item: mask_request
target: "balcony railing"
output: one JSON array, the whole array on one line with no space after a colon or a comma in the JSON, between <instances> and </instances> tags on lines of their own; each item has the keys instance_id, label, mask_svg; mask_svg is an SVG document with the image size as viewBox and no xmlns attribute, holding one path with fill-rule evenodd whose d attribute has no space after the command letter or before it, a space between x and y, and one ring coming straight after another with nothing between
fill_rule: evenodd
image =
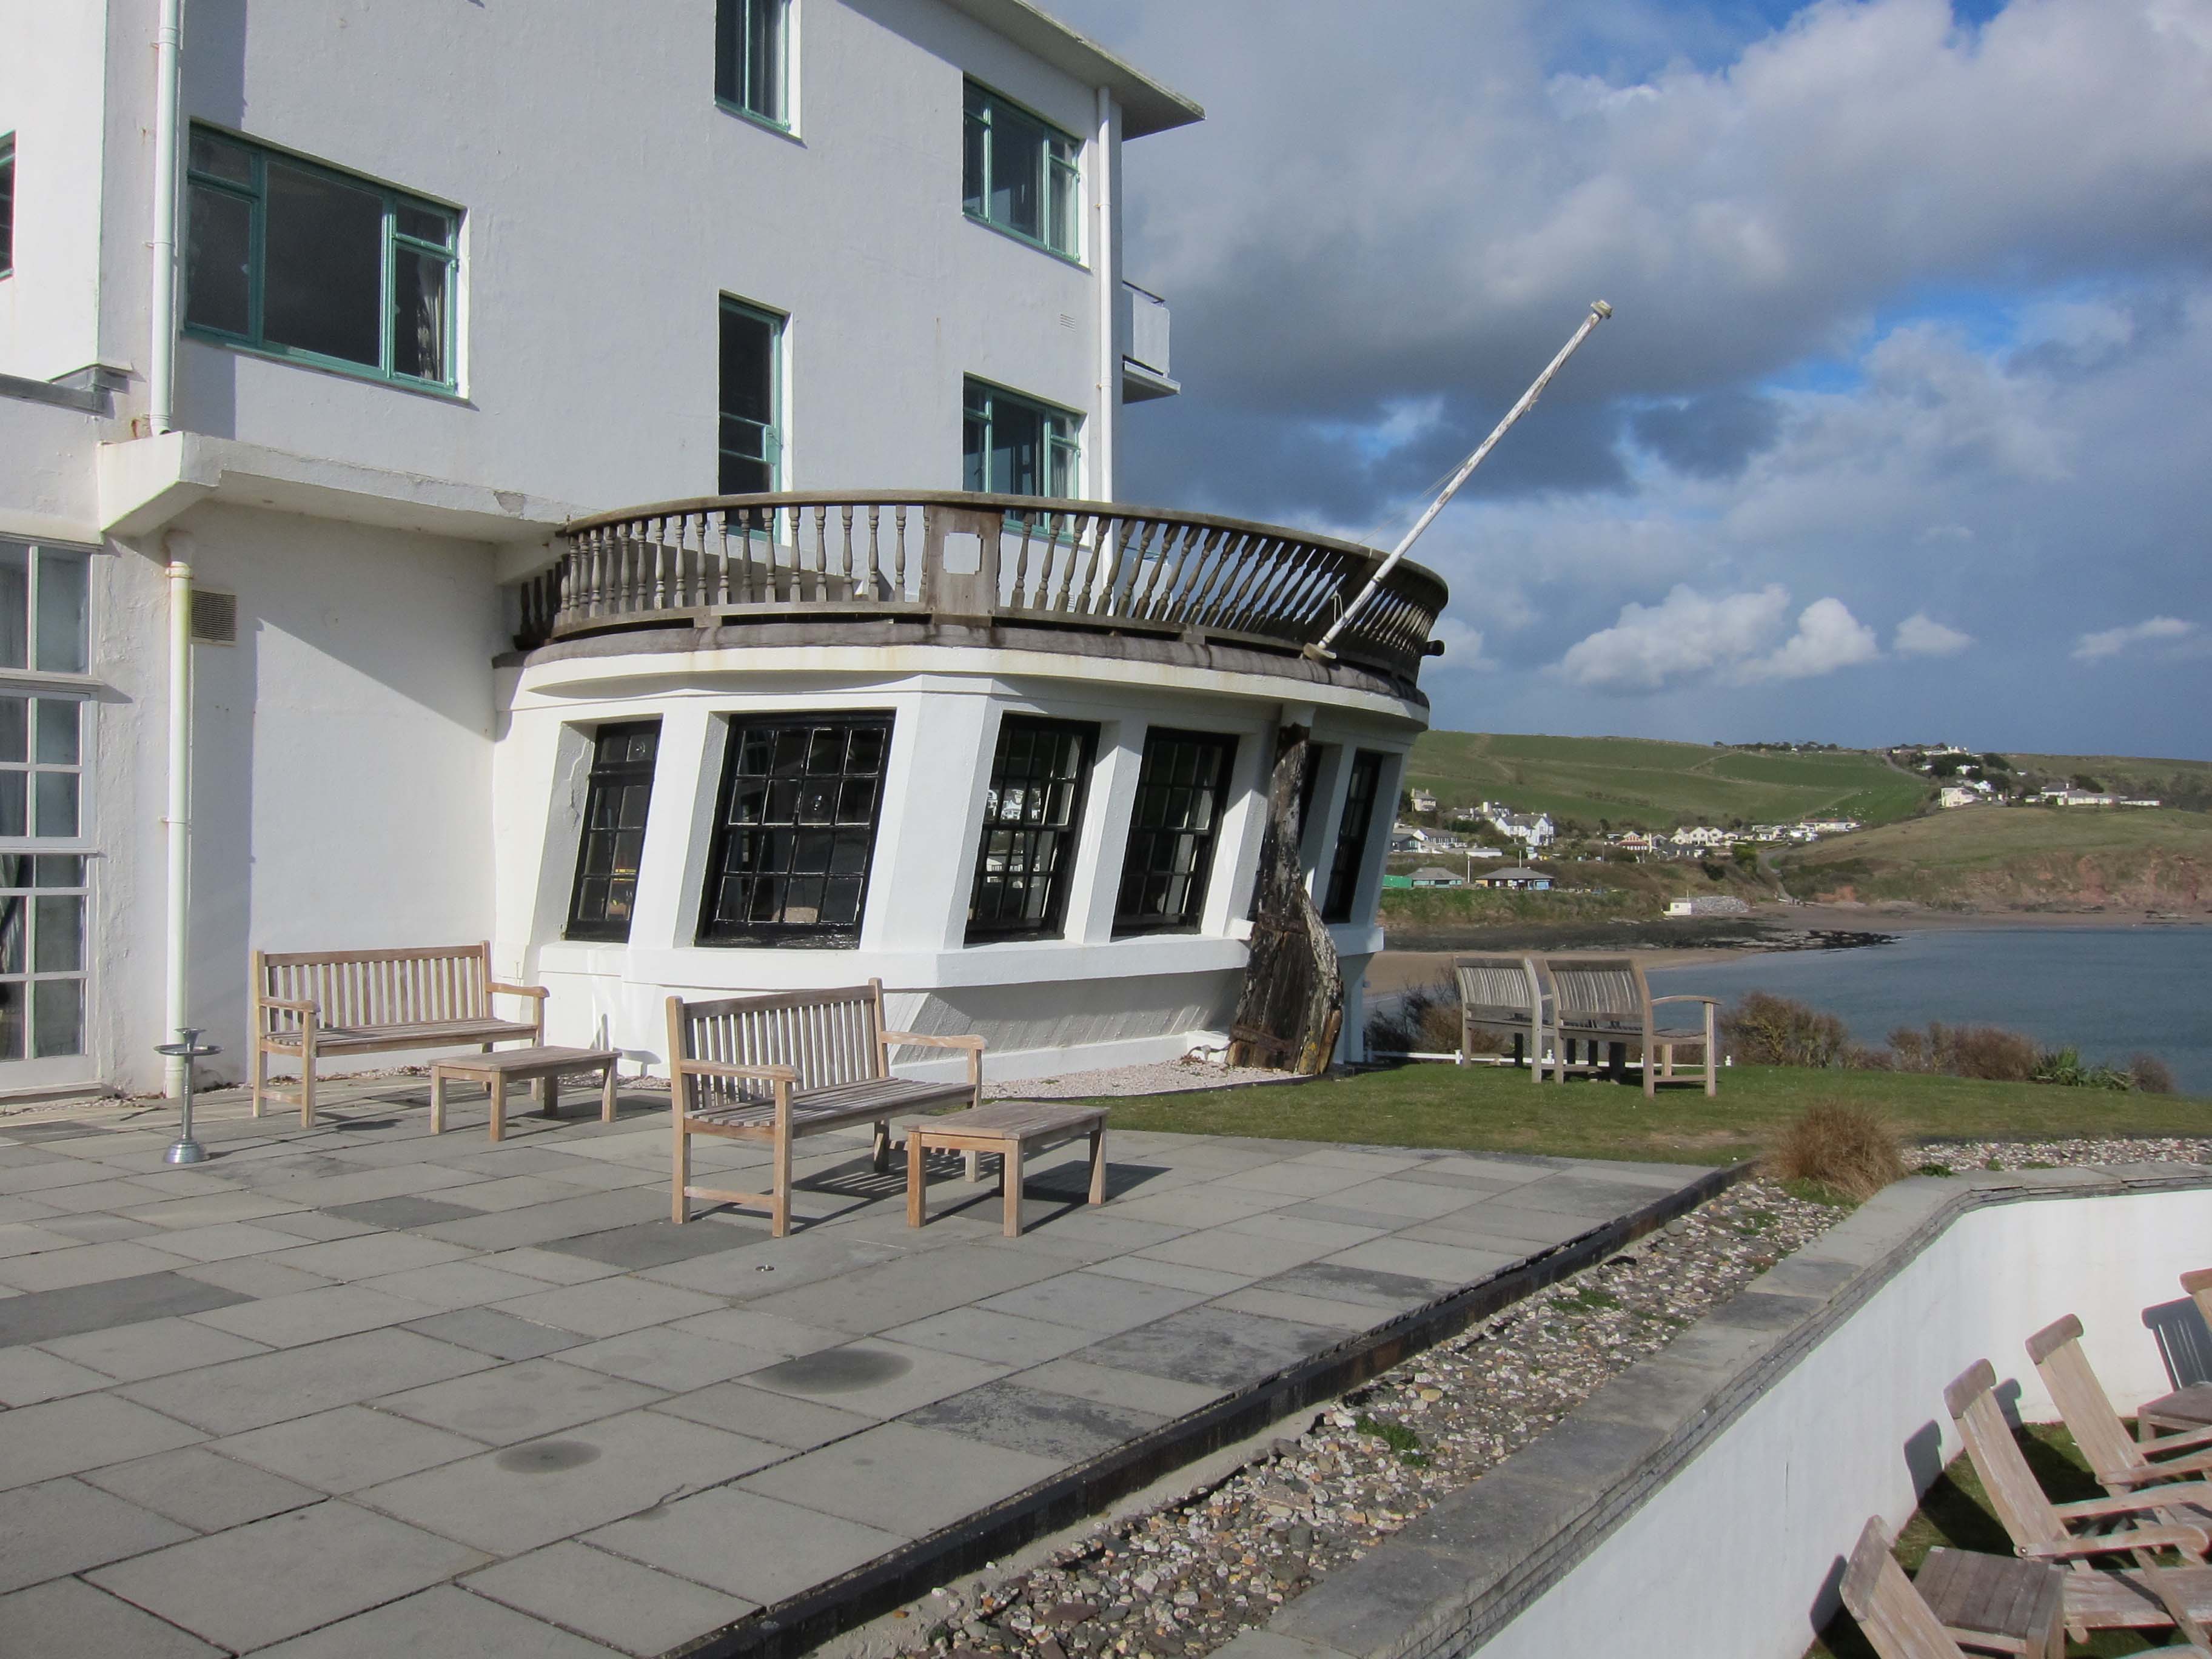
<instances>
[{"instance_id":1,"label":"balcony railing","mask_svg":"<svg viewBox=\"0 0 2212 1659\"><path fill-rule=\"evenodd\" d=\"M1242 520L1103 503L981 493L761 494L692 500L595 516L564 527L566 548L553 568L523 585L519 647L636 627L849 618L940 618L1014 629L1082 629L1292 652L1319 639L1382 562L1369 547ZM1402 562L1332 647L1338 657L1412 681L1448 594L1443 581L1424 568Z\"/></svg>"}]
</instances>

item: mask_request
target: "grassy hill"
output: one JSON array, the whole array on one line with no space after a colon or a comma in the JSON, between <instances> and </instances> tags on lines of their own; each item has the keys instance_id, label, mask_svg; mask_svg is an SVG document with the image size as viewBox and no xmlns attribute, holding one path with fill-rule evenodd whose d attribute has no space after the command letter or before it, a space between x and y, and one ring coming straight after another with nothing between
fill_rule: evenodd
<instances>
[{"instance_id":1,"label":"grassy hill","mask_svg":"<svg viewBox=\"0 0 2212 1659\"><path fill-rule=\"evenodd\" d=\"M2059 777L2089 775L2107 788L2129 796L2160 799L2170 805L2182 805L2200 812L2212 808L2212 762L2129 757L2025 754L2008 756L2016 769Z\"/></svg>"},{"instance_id":2,"label":"grassy hill","mask_svg":"<svg viewBox=\"0 0 2212 1659\"><path fill-rule=\"evenodd\" d=\"M2167 809L2102 811L2029 807L1978 807L1929 815L1790 850L1778 862L1791 896L1808 900L1905 901L1945 908L2077 910L2104 908L2212 914L2212 816Z\"/></svg>"},{"instance_id":3,"label":"grassy hill","mask_svg":"<svg viewBox=\"0 0 2212 1659\"><path fill-rule=\"evenodd\" d=\"M1443 805L1470 805L1487 796L1522 811L1540 811L1583 822L1665 828L1698 820L1791 821L1808 817L1848 817L1878 824L1908 817L1928 798L1929 785L1870 752L1770 753L1656 740L1429 732L1416 741L1407 781L1435 793Z\"/></svg>"}]
</instances>

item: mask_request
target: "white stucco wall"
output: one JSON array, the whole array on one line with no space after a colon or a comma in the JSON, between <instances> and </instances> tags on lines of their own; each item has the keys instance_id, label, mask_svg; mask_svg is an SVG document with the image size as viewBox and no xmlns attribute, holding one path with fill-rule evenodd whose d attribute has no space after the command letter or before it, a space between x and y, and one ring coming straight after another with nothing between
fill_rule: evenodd
<instances>
[{"instance_id":1,"label":"white stucco wall","mask_svg":"<svg viewBox=\"0 0 2212 1659\"><path fill-rule=\"evenodd\" d=\"M2082 1318L2087 1355L2123 1413L2171 1388L2142 1310L2177 1298L2179 1273L2203 1266L2212 1229L2212 1190L2100 1197L2040 1199L1969 1212L1948 1228L1579 1564L1479 1650L1485 1659L1553 1659L1558 1654L1609 1651L1626 1639L1663 1659L1725 1654L1745 1659L1797 1659L1832 1612L1839 1568L1869 1514L1897 1528L1914 1510L1917 1492L1960 1449L1941 1390L1977 1358L1992 1361L2002 1398L2028 1421L2057 1417L2022 1346L2027 1335L2069 1311ZM1924 1202L1933 1182L1913 1182ZM1887 1202L1913 1201L1895 1188Z\"/></svg>"}]
</instances>

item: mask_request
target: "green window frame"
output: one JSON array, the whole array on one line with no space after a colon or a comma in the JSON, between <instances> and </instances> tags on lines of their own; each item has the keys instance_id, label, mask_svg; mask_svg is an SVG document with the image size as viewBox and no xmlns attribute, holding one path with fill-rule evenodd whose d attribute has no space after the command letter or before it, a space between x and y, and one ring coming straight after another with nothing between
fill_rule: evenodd
<instances>
[{"instance_id":1,"label":"green window frame","mask_svg":"<svg viewBox=\"0 0 2212 1659\"><path fill-rule=\"evenodd\" d=\"M725 295L720 301L719 334L719 409L717 493L724 495L772 492L781 488L784 441L781 420L784 329L787 318Z\"/></svg>"},{"instance_id":2,"label":"green window frame","mask_svg":"<svg viewBox=\"0 0 2212 1659\"><path fill-rule=\"evenodd\" d=\"M1324 921L1340 923L1351 921L1360 879L1366 860L1385 757L1377 751L1358 750L1352 757L1346 793L1334 839L1322 913ZM1317 768L1309 771L1310 779L1317 773Z\"/></svg>"},{"instance_id":3,"label":"green window frame","mask_svg":"<svg viewBox=\"0 0 2212 1659\"><path fill-rule=\"evenodd\" d=\"M963 489L969 491L1066 499L1080 495L1082 416L971 377L963 382Z\"/></svg>"},{"instance_id":4,"label":"green window frame","mask_svg":"<svg viewBox=\"0 0 2212 1659\"><path fill-rule=\"evenodd\" d=\"M188 150L185 333L213 343L399 385L451 392L456 389L459 210L233 134L194 124Z\"/></svg>"},{"instance_id":5,"label":"green window frame","mask_svg":"<svg viewBox=\"0 0 2212 1659\"><path fill-rule=\"evenodd\" d=\"M14 246L15 182L16 173L15 139L12 134L0 135L0 276L11 276L14 267Z\"/></svg>"},{"instance_id":6,"label":"green window frame","mask_svg":"<svg viewBox=\"0 0 2212 1659\"><path fill-rule=\"evenodd\" d=\"M963 131L963 209L969 218L1071 261L1081 263L1081 141L999 94L970 80L965 86Z\"/></svg>"},{"instance_id":7,"label":"green window frame","mask_svg":"<svg viewBox=\"0 0 2212 1659\"><path fill-rule=\"evenodd\" d=\"M789 0L715 0L715 96L721 107L781 131L790 131L789 66Z\"/></svg>"}]
</instances>

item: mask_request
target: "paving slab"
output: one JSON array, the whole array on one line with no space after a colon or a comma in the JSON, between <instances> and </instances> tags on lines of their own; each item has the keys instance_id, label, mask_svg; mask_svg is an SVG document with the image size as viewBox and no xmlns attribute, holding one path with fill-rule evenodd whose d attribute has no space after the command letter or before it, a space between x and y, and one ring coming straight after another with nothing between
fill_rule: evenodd
<instances>
[{"instance_id":1,"label":"paving slab","mask_svg":"<svg viewBox=\"0 0 2212 1659\"><path fill-rule=\"evenodd\" d=\"M464 1260L418 1267L356 1281L359 1286L401 1298L425 1308L447 1311L505 1301L543 1289L542 1283L519 1273L483 1266L477 1260Z\"/></svg>"},{"instance_id":2,"label":"paving slab","mask_svg":"<svg viewBox=\"0 0 2212 1659\"><path fill-rule=\"evenodd\" d=\"M736 1486L724 1486L647 1511L586 1534L582 1541L764 1606L793 1595L890 1552L907 1541L904 1536ZM744 1540L744 1548L731 1548L732 1539Z\"/></svg>"},{"instance_id":3,"label":"paving slab","mask_svg":"<svg viewBox=\"0 0 2212 1659\"><path fill-rule=\"evenodd\" d=\"M506 1360L520 1360L544 1356L580 1345L589 1340L579 1334L540 1324L486 1307L471 1306L408 1322L406 1329Z\"/></svg>"},{"instance_id":4,"label":"paving slab","mask_svg":"<svg viewBox=\"0 0 2212 1659\"><path fill-rule=\"evenodd\" d=\"M274 1352L125 1385L114 1392L216 1436L234 1433L489 1369L498 1363L489 1357L404 1330L379 1329L319 1344Z\"/></svg>"},{"instance_id":5,"label":"paving slab","mask_svg":"<svg viewBox=\"0 0 2212 1659\"><path fill-rule=\"evenodd\" d=\"M77 1477L90 1485L201 1533L216 1532L321 1500L325 1494L216 1454L204 1447L193 1446L89 1471Z\"/></svg>"},{"instance_id":6,"label":"paving slab","mask_svg":"<svg viewBox=\"0 0 2212 1659\"><path fill-rule=\"evenodd\" d=\"M0 1590L11 1591L46 1580L74 1573L194 1536L189 1528L76 1480L59 1479L10 1491L0 1504ZM12 1656L17 1650L0 1648Z\"/></svg>"},{"instance_id":7,"label":"paving slab","mask_svg":"<svg viewBox=\"0 0 2212 1659\"><path fill-rule=\"evenodd\" d=\"M1344 1340L1342 1331L1207 1306L1189 1310L1137 1329L1105 1339L1076 1356L1091 1363L1232 1389L1248 1387Z\"/></svg>"},{"instance_id":8,"label":"paving slab","mask_svg":"<svg viewBox=\"0 0 2212 1659\"><path fill-rule=\"evenodd\" d=\"M270 1472L323 1493L341 1495L422 1470L476 1455L483 1450L483 1442L392 1413L358 1406L345 1406L211 1442L207 1450Z\"/></svg>"},{"instance_id":9,"label":"paving slab","mask_svg":"<svg viewBox=\"0 0 2212 1659\"><path fill-rule=\"evenodd\" d=\"M884 1332L885 1340L1019 1368L1055 1358L1095 1340L1095 1332L971 1305L955 1309Z\"/></svg>"},{"instance_id":10,"label":"paving slab","mask_svg":"<svg viewBox=\"0 0 2212 1659\"><path fill-rule=\"evenodd\" d=\"M1158 1285L1089 1270L1059 1274L990 1297L976 1305L980 1310L1040 1320L1103 1334L1132 1328L1208 1299L1209 1291Z\"/></svg>"},{"instance_id":11,"label":"paving slab","mask_svg":"<svg viewBox=\"0 0 2212 1659\"><path fill-rule=\"evenodd\" d=\"M838 1409L885 1419L1006 1374L1008 1367L968 1357L872 1338L786 1360L749 1374L744 1380L748 1386L836 1406Z\"/></svg>"},{"instance_id":12,"label":"paving slab","mask_svg":"<svg viewBox=\"0 0 2212 1659\"><path fill-rule=\"evenodd\" d=\"M0 1349L0 1407L13 1407L32 1405L108 1386L114 1380L98 1371L33 1347L21 1346Z\"/></svg>"},{"instance_id":13,"label":"paving slab","mask_svg":"<svg viewBox=\"0 0 2212 1659\"><path fill-rule=\"evenodd\" d=\"M61 1578L0 1597L0 1653L46 1659L221 1659L218 1650L107 1593L73 1578Z\"/></svg>"},{"instance_id":14,"label":"paving slab","mask_svg":"<svg viewBox=\"0 0 2212 1659\"><path fill-rule=\"evenodd\" d=\"M392 1655L465 1655L476 1659L604 1659L611 1650L452 1585L440 1585L261 1650L256 1659L385 1659Z\"/></svg>"},{"instance_id":15,"label":"paving slab","mask_svg":"<svg viewBox=\"0 0 2212 1659\"><path fill-rule=\"evenodd\" d=\"M496 1446L530 1439L653 1403L664 1397L665 1391L590 1370L567 1365L556 1358L539 1358L495 1369L485 1360L469 1375L408 1391L384 1394L379 1408Z\"/></svg>"},{"instance_id":16,"label":"paving slab","mask_svg":"<svg viewBox=\"0 0 2212 1659\"><path fill-rule=\"evenodd\" d=\"M182 1317L136 1319L106 1328L52 1340L42 1345L46 1351L77 1364L91 1368L116 1381L136 1381L267 1352L267 1346Z\"/></svg>"},{"instance_id":17,"label":"paving slab","mask_svg":"<svg viewBox=\"0 0 2212 1659\"><path fill-rule=\"evenodd\" d=\"M552 1622L633 1656L656 1656L737 1620L758 1605L585 1545L564 1540L472 1574L463 1583L476 1594Z\"/></svg>"},{"instance_id":18,"label":"paving slab","mask_svg":"<svg viewBox=\"0 0 2212 1659\"><path fill-rule=\"evenodd\" d=\"M809 1449L873 1427L879 1419L733 1381L695 1390L659 1402L650 1409L795 1449Z\"/></svg>"},{"instance_id":19,"label":"paving slab","mask_svg":"<svg viewBox=\"0 0 2212 1659\"><path fill-rule=\"evenodd\" d=\"M315 1505L133 1558L86 1575L94 1583L219 1646L241 1651L262 1647L441 1582L486 1563L483 1556L461 1545L333 1498Z\"/></svg>"},{"instance_id":20,"label":"paving slab","mask_svg":"<svg viewBox=\"0 0 2212 1659\"><path fill-rule=\"evenodd\" d=\"M191 1265L190 1258L129 1241L79 1244L0 1260L0 1284L27 1292L61 1290L179 1268Z\"/></svg>"},{"instance_id":21,"label":"paving slab","mask_svg":"<svg viewBox=\"0 0 2212 1659\"><path fill-rule=\"evenodd\" d=\"M1023 1386L1023 1378L1002 1379L923 1407L899 1419L903 1425L941 1430L1062 1464L1085 1462L1157 1427L1169 1419L1117 1404Z\"/></svg>"},{"instance_id":22,"label":"paving slab","mask_svg":"<svg viewBox=\"0 0 2212 1659\"><path fill-rule=\"evenodd\" d=\"M1066 1460L987 1444L968 1437L900 1422L890 1423L769 1467L738 1483L744 1489L853 1522L890 1528L916 1538L1057 1473Z\"/></svg>"},{"instance_id":23,"label":"paving slab","mask_svg":"<svg viewBox=\"0 0 2212 1659\"><path fill-rule=\"evenodd\" d=\"M277 1348L301 1346L400 1323L440 1310L423 1304L356 1285L336 1284L245 1303L190 1316L197 1322Z\"/></svg>"},{"instance_id":24,"label":"paving slab","mask_svg":"<svg viewBox=\"0 0 2212 1659\"><path fill-rule=\"evenodd\" d=\"M716 1297L623 1276L534 1291L491 1305L498 1311L590 1336L611 1336L712 1310L727 1305Z\"/></svg>"},{"instance_id":25,"label":"paving slab","mask_svg":"<svg viewBox=\"0 0 2212 1659\"><path fill-rule=\"evenodd\" d=\"M789 1449L661 1413L637 1411L568 1429L555 1437L534 1440L362 1490L356 1501L498 1556L516 1554L732 1480L790 1455Z\"/></svg>"},{"instance_id":26,"label":"paving slab","mask_svg":"<svg viewBox=\"0 0 2212 1659\"><path fill-rule=\"evenodd\" d=\"M592 1369L657 1388L678 1392L695 1389L780 1363L786 1356L668 1328L658 1327L592 1341L562 1352L562 1363Z\"/></svg>"},{"instance_id":27,"label":"paving slab","mask_svg":"<svg viewBox=\"0 0 2212 1659\"><path fill-rule=\"evenodd\" d=\"M0 1491L198 1443L207 1437L191 1425L109 1393L82 1395L0 1413Z\"/></svg>"}]
</instances>

